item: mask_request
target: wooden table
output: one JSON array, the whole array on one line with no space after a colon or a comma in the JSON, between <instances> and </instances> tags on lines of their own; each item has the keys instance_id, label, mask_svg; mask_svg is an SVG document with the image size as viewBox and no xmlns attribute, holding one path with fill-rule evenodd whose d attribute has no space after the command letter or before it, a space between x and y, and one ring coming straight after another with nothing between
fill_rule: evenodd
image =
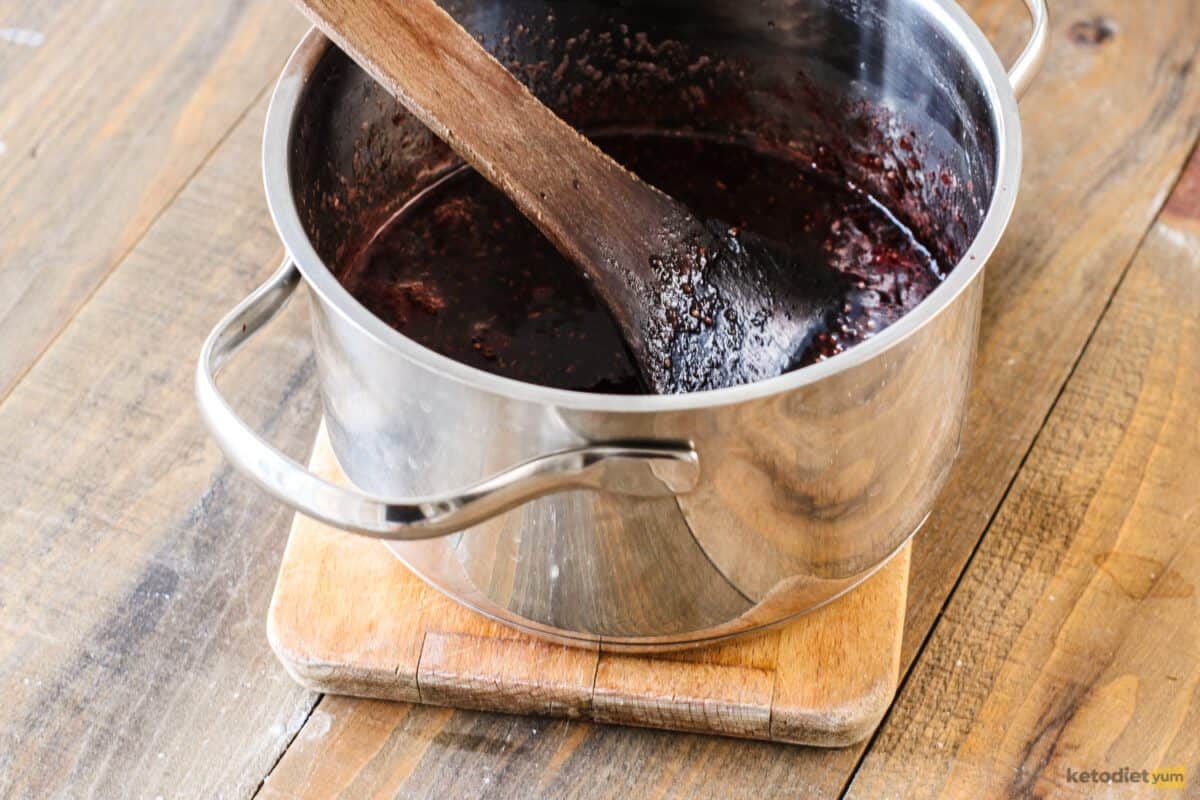
<instances>
[{"instance_id":1,"label":"wooden table","mask_svg":"<svg viewBox=\"0 0 1200 800\"><path fill-rule=\"evenodd\" d=\"M1023 105L1027 158L1019 210L988 274L978 371L961 457L942 499L915 545L900 694L878 732L861 746L831 751L319 696L293 685L269 651L262 625L291 514L231 472L200 426L190 393L195 356L209 327L273 268L282 253L260 190L258 148L268 90L305 24L284 0L0 0L0 605L0 797L321 797L525 797L1094 796L1098 787L1070 782L1071 770L1185 767L1187 796L1200 797L1200 157L1186 166L1200 130L1200 5L1193 0L1054 0L1051 58ZM231 368L225 384L251 422L303 459L319 420L305 313L298 307ZM1018 0L969 0L968 10L1009 58L1026 30ZM1138 796L1141 786L1106 787L1111 797Z\"/></svg>"}]
</instances>

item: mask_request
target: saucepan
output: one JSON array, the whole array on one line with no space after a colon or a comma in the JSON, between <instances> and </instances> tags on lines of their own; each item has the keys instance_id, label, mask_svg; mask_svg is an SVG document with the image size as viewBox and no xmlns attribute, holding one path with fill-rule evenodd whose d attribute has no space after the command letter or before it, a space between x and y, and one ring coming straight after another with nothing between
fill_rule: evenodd
<instances>
[{"instance_id":1,"label":"saucepan","mask_svg":"<svg viewBox=\"0 0 1200 800\"><path fill-rule=\"evenodd\" d=\"M635 651L688 647L764 629L824 604L865 580L908 541L929 513L958 450L978 334L983 273L1014 208L1022 162L1017 98L1038 68L1047 41L1045 0L1025 0L1034 20L1032 38L1009 72L965 12L949 0L707 0L461 0L446 7L561 115L585 132L641 125L707 135L753 135L836 168L903 218L952 269L941 285L896 324L844 353L771 380L708 392L668 396L606 395L551 389L480 371L427 350L370 314L336 279L346 249L459 162L454 154L315 30L300 43L277 84L266 124L263 165L268 203L288 256L281 268L216 326L201 354L196 387L203 417L230 461L279 500L332 526L379 539L427 582L487 616L563 643ZM302 282L310 289L313 344L329 440L352 486L331 483L278 452L236 415L214 384L220 368L285 305Z\"/></svg>"}]
</instances>

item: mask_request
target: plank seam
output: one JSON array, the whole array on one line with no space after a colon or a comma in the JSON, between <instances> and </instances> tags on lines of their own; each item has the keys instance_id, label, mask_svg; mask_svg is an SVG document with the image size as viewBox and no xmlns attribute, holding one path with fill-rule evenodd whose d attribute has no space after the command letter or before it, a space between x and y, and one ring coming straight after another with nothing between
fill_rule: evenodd
<instances>
[{"instance_id":1,"label":"plank seam","mask_svg":"<svg viewBox=\"0 0 1200 800\"><path fill-rule=\"evenodd\" d=\"M596 647L596 656L590 690L587 697L587 706L586 713L588 719L595 719L595 714L596 688L598 680L598 675L600 663L605 654L602 642Z\"/></svg>"},{"instance_id":2,"label":"plank seam","mask_svg":"<svg viewBox=\"0 0 1200 800\"><path fill-rule=\"evenodd\" d=\"M422 632L421 639L421 643L418 649L418 654L417 661L414 667L413 681L417 692L418 699L423 704L427 703L422 685L421 676L421 668L428 640L428 630ZM399 671L399 664L397 667L397 674Z\"/></svg>"},{"instance_id":3,"label":"plank seam","mask_svg":"<svg viewBox=\"0 0 1200 800\"><path fill-rule=\"evenodd\" d=\"M328 695L319 692L305 714L304 718L294 732L281 749L251 794L251 799L259 796L265 785L296 739L305 729L311 717L321 703Z\"/></svg>"}]
</instances>

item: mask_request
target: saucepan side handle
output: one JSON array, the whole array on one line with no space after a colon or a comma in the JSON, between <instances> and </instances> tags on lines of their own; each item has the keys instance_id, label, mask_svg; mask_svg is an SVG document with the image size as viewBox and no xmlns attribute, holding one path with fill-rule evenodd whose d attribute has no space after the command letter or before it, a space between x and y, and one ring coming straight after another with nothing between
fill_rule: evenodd
<instances>
[{"instance_id":1,"label":"saucepan side handle","mask_svg":"<svg viewBox=\"0 0 1200 800\"><path fill-rule=\"evenodd\" d=\"M1031 16L1033 25L1028 43L1009 70L1009 80L1018 99L1022 97L1041 67L1047 53L1049 40L1049 20L1046 0L1025 0Z\"/></svg>"},{"instance_id":2,"label":"saucepan side handle","mask_svg":"<svg viewBox=\"0 0 1200 800\"><path fill-rule=\"evenodd\" d=\"M276 273L235 308L210 334L201 352L196 375L197 400L203 419L230 462L271 494L301 513L346 530L385 540L420 540L457 532L541 496L572 489L589 489L643 497L666 497L692 490L699 476L698 455L683 444L598 444L559 451L526 461L471 486L429 497L391 498L375 496L325 480L294 461L258 436L231 408L217 389L216 375L240 347L283 309L302 279L292 261L286 260Z\"/></svg>"}]
</instances>

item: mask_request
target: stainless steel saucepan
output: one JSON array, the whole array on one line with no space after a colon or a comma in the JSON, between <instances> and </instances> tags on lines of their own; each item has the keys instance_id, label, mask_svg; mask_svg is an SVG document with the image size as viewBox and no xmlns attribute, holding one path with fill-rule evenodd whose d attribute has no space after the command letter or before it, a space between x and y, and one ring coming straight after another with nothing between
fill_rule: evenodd
<instances>
[{"instance_id":1,"label":"stainless steel saucepan","mask_svg":"<svg viewBox=\"0 0 1200 800\"><path fill-rule=\"evenodd\" d=\"M566 119L587 132L644 125L706 135L756 135L818 161L836 161L849 179L886 202L954 267L943 284L901 321L846 353L769 381L678 397L598 395L550 389L484 373L427 350L374 317L343 288L334 273L344 248L458 163L456 157L316 31L302 41L277 84L265 133L264 174L270 209L289 256L281 269L215 327L201 354L196 385L202 415L231 462L287 505L338 527L381 539L424 579L468 606L524 630L575 644L634 650L681 648L762 629L813 609L861 583L904 544L925 519L957 452L976 344L984 267L1011 217L1022 161L1017 99L1037 69L1047 37L1045 0L1025 0L1034 20L1032 40L1008 73L980 31L951 0L650 0L617 4L595 0L462 0L446 7ZM245 424L218 393L214 377L238 348L280 311L302 281L310 287L314 345L327 424L335 454L355 487L335 486L279 453Z\"/></svg>"}]
</instances>

